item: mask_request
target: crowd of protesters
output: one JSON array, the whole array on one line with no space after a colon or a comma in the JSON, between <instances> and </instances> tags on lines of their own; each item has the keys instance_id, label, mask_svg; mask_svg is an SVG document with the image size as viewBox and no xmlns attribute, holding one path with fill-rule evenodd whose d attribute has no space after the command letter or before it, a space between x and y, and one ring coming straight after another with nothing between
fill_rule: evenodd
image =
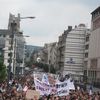
<instances>
[{"instance_id":1,"label":"crowd of protesters","mask_svg":"<svg viewBox=\"0 0 100 100\"><path fill-rule=\"evenodd\" d=\"M26 100L25 95L26 95L26 91L23 90L26 85L28 88L29 89L34 89L34 82L33 77L32 77L29 75L26 76L21 76L17 78L15 78L9 81L9 86L7 82L8 81L4 81L0 83L0 100Z\"/></svg>"},{"instance_id":2,"label":"crowd of protesters","mask_svg":"<svg viewBox=\"0 0 100 100\"><path fill-rule=\"evenodd\" d=\"M29 75L27 75L13 79L10 81L9 80L9 84L8 86L7 81L4 81L0 83L0 100L27 100L25 94L26 96L26 92L28 91L24 91L24 87L26 86L29 88L27 89L35 90L34 85L34 81L33 77ZM64 96L60 97L61 96L56 96L53 94L51 94L47 96L46 95L42 96L41 96L39 100L100 100L100 94L99 90L98 92L92 92L91 94L86 90L79 88L81 89L71 90L69 94L69 95ZM32 98L31 100L33 100Z\"/></svg>"},{"instance_id":3,"label":"crowd of protesters","mask_svg":"<svg viewBox=\"0 0 100 100\"><path fill-rule=\"evenodd\" d=\"M62 97L58 96L51 95L47 96L43 96L42 98L39 99L42 100L100 100L100 93L98 92L91 94L93 95L88 95L90 94L85 91L77 90L74 91L70 91L69 95L65 96L60 96Z\"/></svg>"}]
</instances>

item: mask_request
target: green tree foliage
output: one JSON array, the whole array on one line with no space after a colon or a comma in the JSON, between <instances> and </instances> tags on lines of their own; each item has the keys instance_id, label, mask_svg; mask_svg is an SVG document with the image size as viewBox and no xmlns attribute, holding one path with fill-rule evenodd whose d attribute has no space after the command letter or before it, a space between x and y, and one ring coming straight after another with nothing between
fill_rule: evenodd
<instances>
[{"instance_id":1,"label":"green tree foliage","mask_svg":"<svg viewBox=\"0 0 100 100\"><path fill-rule=\"evenodd\" d=\"M42 63L42 61L41 62L38 62L36 61L36 57L34 57L34 55L38 57L38 53L37 50L34 50L33 53L31 54L30 59L28 61L25 61L25 65L26 67L34 68L34 66L40 68L44 70L44 72L49 72L55 74L56 73L56 70L55 67L53 65L48 65L48 64ZM36 55L35 54L36 54Z\"/></svg>"},{"instance_id":2,"label":"green tree foliage","mask_svg":"<svg viewBox=\"0 0 100 100\"><path fill-rule=\"evenodd\" d=\"M36 59L34 59L34 54L37 52L35 51L34 50L29 59L30 60L26 60L25 58L25 66L28 67L32 67L33 64L36 63ZM29 57L29 53L26 53L26 58Z\"/></svg>"},{"instance_id":3,"label":"green tree foliage","mask_svg":"<svg viewBox=\"0 0 100 100\"><path fill-rule=\"evenodd\" d=\"M56 70L53 65L50 65L38 62L35 62L34 64L35 66L44 70L44 72L48 72L51 71L49 72L55 74L56 72ZM50 70L49 71L49 69L50 69Z\"/></svg>"},{"instance_id":4,"label":"green tree foliage","mask_svg":"<svg viewBox=\"0 0 100 100\"><path fill-rule=\"evenodd\" d=\"M43 68L45 72L49 72L49 66L46 64L44 64Z\"/></svg>"},{"instance_id":5,"label":"green tree foliage","mask_svg":"<svg viewBox=\"0 0 100 100\"><path fill-rule=\"evenodd\" d=\"M1 81L5 80L7 76L7 72L6 67L3 63L4 62L0 61L0 81Z\"/></svg>"},{"instance_id":6,"label":"green tree foliage","mask_svg":"<svg viewBox=\"0 0 100 100\"><path fill-rule=\"evenodd\" d=\"M2 81L6 79L7 73L6 66L2 63L4 62L3 55L3 51L4 50L0 49L0 81Z\"/></svg>"}]
</instances>

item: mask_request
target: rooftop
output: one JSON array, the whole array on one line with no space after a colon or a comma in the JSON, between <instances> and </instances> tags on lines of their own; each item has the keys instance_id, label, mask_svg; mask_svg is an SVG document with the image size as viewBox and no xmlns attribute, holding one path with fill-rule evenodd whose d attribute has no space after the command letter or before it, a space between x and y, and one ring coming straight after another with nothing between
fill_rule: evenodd
<instances>
[{"instance_id":1,"label":"rooftop","mask_svg":"<svg viewBox=\"0 0 100 100\"><path fill-rule=\"evenodd\" d=\"M11 34L10 30L4 29L0 29L0 34Z\"/></svg>"},{"instance_id":2,"label":"rooftop","mask_svg":"<svg viewBox=\"0 0 100 100\"><path fill-rule=\"evenodd\" d=\"M98 11L100 11L100 6L98 7L92 12L90 13L93 14Z\"/></svg>"}]
</instances>

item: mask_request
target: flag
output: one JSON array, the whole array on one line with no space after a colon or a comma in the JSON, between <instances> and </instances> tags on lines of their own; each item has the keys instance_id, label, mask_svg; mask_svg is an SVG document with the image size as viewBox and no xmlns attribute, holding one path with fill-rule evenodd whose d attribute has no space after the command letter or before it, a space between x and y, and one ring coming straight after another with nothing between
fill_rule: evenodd
<instances>
[{"instance_id":1,"label":"flag","mask_svg":"<svg viewBox=\"0 0 100 100\"><path fill-rule=\"evenodd\" d=\"M74 82L70 80L72 79L70 77L67 81L68 86L69 90L75 90Z\"/></svg>"},{"instance_id":2,"label":"flag","mask_svg":"<svg viewBox=\"0 0 100 100\"><path fill-rule=\"evenodd\" d=\"M47 74L43 74L42 81L44 83L49 84L48 75Z\"/></svg>"}]
</instances>

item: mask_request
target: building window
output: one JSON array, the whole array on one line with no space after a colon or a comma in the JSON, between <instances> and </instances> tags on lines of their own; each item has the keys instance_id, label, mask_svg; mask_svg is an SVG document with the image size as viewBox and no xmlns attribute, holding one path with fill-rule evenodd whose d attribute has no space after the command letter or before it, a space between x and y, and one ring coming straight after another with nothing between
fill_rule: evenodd
<instances>
[{"instance_id":1,"label":"building window","mask_svg":"<svg viewBox=\"0 0 100 100\"><path fill-rule=\"evenodd\" d=\"M100 18L98 18L94 21L93 22L93 30L98 29L96 28L100 28Z\"/></svg>"},{"instance_id":2,"label":"building window","mask_svg":"<svg viewBox=\"0 0 100 100\"><path fill-rule=\"evenodd\" d=\"M84 75L87 76L87 70L84 70Z\"/></svg>"},{"instance_id":3,"label":"building window","mask_svg":"<svg viewBox=\"0 0 100 100\"><path fill-rule=\"evenodd\" d=\"M12 38L12 35L11 35L8 37Z\"/></svg>"},{"instance_id":4,"label":"building window","mask_svg":"<svg viewBox=\"0 0 100 100\"><path fill-rule=\"evenodd\" d=\"M89 44L85 45L85 50L88 50L89 49L89 45L87 45Z\"/></svg>"},{"instance_id":5,"label":"building window","mask_svg":"<svg viewBox=\"0 0 100 100\"><path fill-rule=\"evenodd\" d=\"M3 35L3 37L6 37L6 35Z\"/></svg>"},{"instance_id":6,"label":"building window","mask_svg":"<svg viewBox=\"0 0 100 100\"><path fill-rule=\"evenodd\" d=\"M9 47L8 50L11 50L11 47Z\"/></svg>"},{"instance_id":7,"label":"building window","mask_svg":"<svg viewBox=\"0 0 100 100\"><path fill-rule=\"evenodd\" d=\"M9 43L11 46L11 40L10 38Z\"/></svg>"},{"instance_id":8,"label":"building window","mask_svg":"<svg viewBox=\"0 0 100 100\"><path fill-rule=\"evenodd\" d=\"M89 36L86 36L86 42L90 41L89 40Z\"/></svg>"},{"instance_id":9,"label":"building window","mask_svg":"<svg viewBox=\"0 0 100 100\"><path fill-rule=\"evenodd\" d=\"M88 61L84 61L84 67L87 68L87 65Z\"/></svg>"},{"instance_id":10,"label":"building window","mask_svg":"<svg viewBox=\"0 0 100 100\"><path fill-rule=\"evenodd\" d=\"M94 76L95 80L97 76L97 72L95 71L94 71Z\"/></svg>"},{"instance_id":11,"label":"building window","mask_svg":"<svg viewBox=\"0 0 100 100\"><path fill-rule=\"evenodd\" d=\"M85 53L85 58L88 58L88 53Z\"/></svg>"},{"instance_id":12,"label":"building window","mask_svg":"<svg viewBox=\"0 0 100 100\"><path fill-rule=\"evenodd\" d=\"M8 59L8 63L10 63L11 62L12 64L12 60Z\"/></svg>"},{"instance_id":13,"label":"building window","mask_svg":"<svg viewBox=\"0 0 100 100\"><path fill-rule=\"evenodd\" d=\"M7 53L9 54L7 55L12 57L12 53Z\"/></svg>"},{"instance_id":14,"label":"building window","mask_svg":"<svg viewBox=\"0 0 100 100\"><path fill-rule=\"evenodd\" d=\"M90 67L93 68L97 68L97 59L91 59Z\"/></svg>"}]
</instances>

